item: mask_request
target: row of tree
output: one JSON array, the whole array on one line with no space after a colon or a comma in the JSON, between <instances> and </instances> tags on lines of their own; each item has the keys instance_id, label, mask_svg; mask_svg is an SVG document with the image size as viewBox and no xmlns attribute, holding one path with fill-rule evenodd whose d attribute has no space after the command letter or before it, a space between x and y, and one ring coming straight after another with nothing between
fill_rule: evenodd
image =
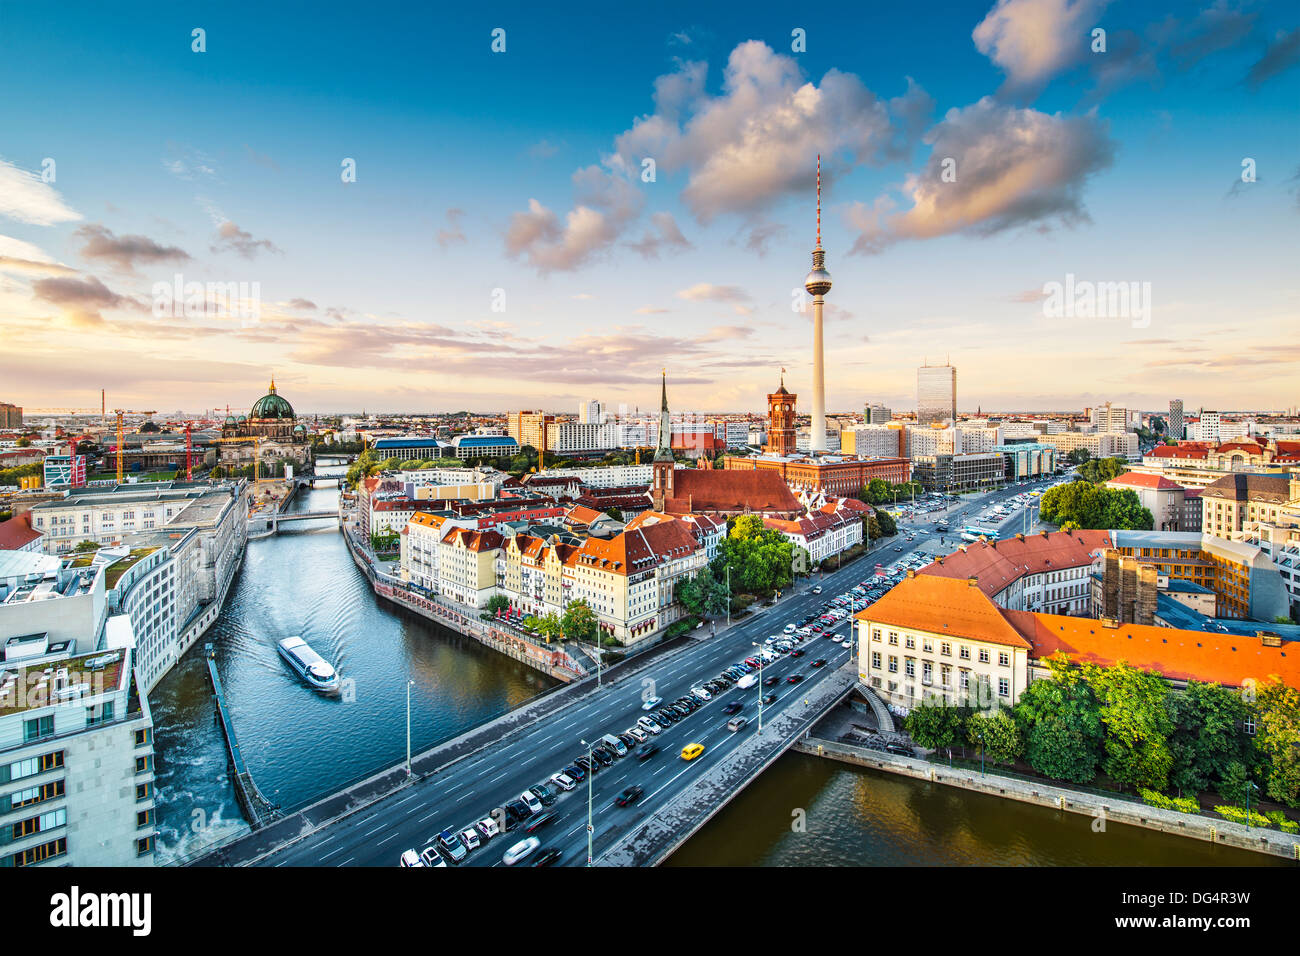
<instances>
[{"instance_id":1,"label":"row of tree","mask_svg":"<svg viewBox=\"0 0 1300 956\"><path fill-rule=\"evenodd\" d=\"M1078 476L1094 484L1100 484L1119 476L1129 470L1126 459L1118 456L1086 460L1078 466Z\"/></svg>"},{"instance_id":2,"label":"row of tree","mask_svg":"<svg viewBox=\"0 0 1300 956\"><path fill-rule=\"evenodd\" d=\"M869 504L876 505L892 504L897 500L907 499L924 494L924 488L919 482L913 481L895 484L880 478L872 478L859 494L859 499Z\"/></svg>"},{"instance_id":3,"label":"row of tree","mask_svg":"<svg viewBox=\"0 0 1300 956\"><path fill-rule=\"evenodd\" d=\"M1040 775L1085 785L1102 773L1123 787L1193 794L1213 789L1234 803L1242 803L1248 780L1263 781L1268 797L1292 807L1300 807L1300 692L1273 677L1261 686L1235 691L1216 684L1190 681L1185 690L1173 690L1160 674L1136 668L1122 661L1110 667L1072 663L1060 654L1048 659L1052 677L1031 682L1014 707L983 710L940 702L914 707L905 721L906 730L919 745L936 751L969 745L995 762L1010 763L1022 759ZM1253 721L1254 735L1245 729Z\"/></svg>"},{"instance_id":4,"label":"row of tree","mask_svg":"<svg viewBox=\"0 0 1300 956\"><path fill-rule=\"evenodd\" d=\"M1060 526L1061 530L1088 529L1131 530L1153 530L1154 520L1151 511L1143 506L1133 489L1115 489L1093 484L1088 481L1074 481L1049 489L1040 498L1040 517L1042 521Z\"/></svg>"},{"instance_id":5,"label":"row of tree","mask_svg":"<svg viewBox=\"0 0 1300 956\"><path fill-rule=\"evenodd\" d=\"M599 622L596 613L585 600L580 599L569 603L562 615L550 612L540 616L528 616L523 622L525 626L535 631L548 643L554 640L574 640L586 643L595 643L599 634ZM485 608L484 616L490 619L500 611L509 610L510 601L504 595L496 595L491 598Z\"/></svg>"}]
</instances>

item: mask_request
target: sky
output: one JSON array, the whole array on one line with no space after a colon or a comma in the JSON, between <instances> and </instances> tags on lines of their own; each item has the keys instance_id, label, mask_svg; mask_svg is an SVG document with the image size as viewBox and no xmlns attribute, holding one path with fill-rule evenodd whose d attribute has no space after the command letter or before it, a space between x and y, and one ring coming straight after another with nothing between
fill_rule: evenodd
<instances>
[{"instance_id":1,"label":"sky","mask_svg":"<svg viewBox=\"0 0 1300 956\"><path fill-rule=\"evenodd\" d=\"M272 378L298 412L576 410L580 400L653 410L663 368L675 411L760 411L781 377L810 409L812 313L801 287L816 237L816 161L823 162L822 240L832 278L825 325L827 411L859 411L867 401L914 409L917 365L954 363L961 411L1077 409L1107 401L1139 408L1277 409L1300 405L1300 109L1300 6L1243 0L1154 4L1117 0L989 0L973 4L566 4L562 13L530 5L138 3L129 17L103 4L65 4L57 26L38 5L5 4L0 26L0 399L35 409L113 407L167 411L251 406ZM1080 294L1104 283L1132 283L1128 306L1061 308L1053 282Z\"/></svg>"}]
</instances>

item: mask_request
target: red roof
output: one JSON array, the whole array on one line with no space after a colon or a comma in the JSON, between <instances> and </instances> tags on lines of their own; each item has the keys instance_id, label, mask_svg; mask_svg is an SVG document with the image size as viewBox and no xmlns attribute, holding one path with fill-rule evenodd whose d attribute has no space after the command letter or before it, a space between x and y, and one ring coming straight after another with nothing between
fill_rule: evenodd
<instances>
[{"instance_id":1,"label":"red roof","mask_svg":"<svg viewBox=\"0 0 1300 956\"><path fill-rule=\"evenodd\" d=\"M1108 485L1124 485L1135 487L1150 488L1164 490L1173 490L1183 487L1177 483L1160 475L1132 472L1126 472L1107 482Z\"/></svg>"},{"instance_id":2,"label":"red roof","mask_svg":"<svg viewBox=\"0 0 1300 956\"><path fill-rule=\"evenodd\" d=\"M30 524L30 513L24 513L0 523L0 551L21 550L33 541L42 537L42 533L33 529Z\"/></svg>"},{"instance_id":3,"label":"red roof","mask_svg":"<svg viewBox=\"0 0 1300 956\"><path fill-rule=\"evenodd\" d=\"M679 469L673 473L674 497L665 502L665 511L678 514L694 512L754 513L759 512L798 514L804 511L779 472L770 470L719 470Z\"/></svg>"},{"instance_id":4,"label":"red roof","mask_svg":"<svg viewBox=\"0 0 1300 956\"><path fill-rule=\"evenodd\" d=\"M1208 454L1208 446L1199 445L1183 445L1173 446L1161 445L1154 448L1148 453L1148 457L1176 459L1182 460L1205 459Z\"/></svg>"},{"instance_id":5,"label":"red roof","mask_svg":"<svg viewBox=\"0 0 1300 956\"><path fill-rule=\"evenodd\" d=\"M981 541L966 546L921 569L919 574L962 579L976 578L981 592L991 598L1023 576L1091 565L1095 551L1113 546L1109 532L1102 530L1078 530L1073 532L1056 532L1004 539L993 543Z\"/></svg>"},{"instance_id":6,"label":"red roof","mask_svg":"<svg viewBox=\"0 0 1300 956\"><path fill-rule=\"evenodd\" d=\"M1095 619L1004 610L1002 615L1032 645L1031 658L1042 659L1061 651L1076 662L1087 662L1108 666L1123 660L1136 667L1159 672L1167 678L1182 681L1194 679L1237 688L1252 677L1259 685L1275 674L1291 687L1300 687L1300 648L1287 641L1280 647L1268 647L1256 636L1201 632L1147 625L1123 624L1112 628Z\"/></svg>"}]
</instances>

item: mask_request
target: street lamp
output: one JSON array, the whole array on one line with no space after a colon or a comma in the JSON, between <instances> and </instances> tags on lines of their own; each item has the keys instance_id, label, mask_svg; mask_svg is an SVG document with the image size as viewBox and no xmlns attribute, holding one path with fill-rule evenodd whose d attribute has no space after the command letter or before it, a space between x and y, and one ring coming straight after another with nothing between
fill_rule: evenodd
<instances>
[{"instance_id":1,"label":"street lamp","mask_svg":"<svg viewBox=\"0 0 1300 956\"><path fill-rule=\"evenodd\" d=\"M727 624L729 628L731 624L731 612L732 594L730 586L730 564L728 563L726 570L726 586L728 598L727 607Z\"/></svg>"},{"instance_id":2,"label":"street lamp","mask_svg":"<svg viewBox=\"0 0 1300 956\"><path fill-rule=\"evenodd\" d=\"M1250 794L1251 790L1256 788L1252 781L1248 779L1246 781L1246 823L1248 830L1251 828L1251 822L1249 804Z\"/></svg>"},{"instance_id":3,"label":"street lamp","mask_svg":"<svg viewBox=\"0 0 1300 956\"><path fill-rule=\"evenodd\" d=\"M410 698L410 690L414 683L412 679L408 679L406 690L406 748L407 752L406 767L408 778L412 775L411 750L411 721Z\"/></svg>"},{"instance_id":4,"label":"street lamp","mask_svg":"<svg viewBox=\"0 0 1300 956\"><path fill-rule=\"evenodd\" d=\"M752 642L753 647L760 648L760 652L758 656L759 666L758 685L758 729L761 734L762 728L762 715L763 699L762 694L764 685L762 675L764 658L762 654L760 645L756 642Z\"/></svg>"},{"instance_id":5,"label":"street lamp","mask_svg":"<svg viewBox=\"0 0 1300 956\"><path fill-rule=\"evenodd\" d=\"M592 819L593 815L592 786L593 775L591 766L592 762L592 745L581 738L580 743L587 748L588 762L587 772L588 782L588 821L587 826L588 844L587 867L593 866L593 854L592 849L594 829Z\"/></svg>"}]
</instances>

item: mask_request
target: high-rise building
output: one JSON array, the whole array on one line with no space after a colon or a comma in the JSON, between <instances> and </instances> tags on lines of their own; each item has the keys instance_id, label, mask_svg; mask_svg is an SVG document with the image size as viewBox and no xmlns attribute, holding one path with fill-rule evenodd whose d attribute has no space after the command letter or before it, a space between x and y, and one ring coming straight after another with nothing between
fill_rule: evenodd
<instances>
[{"instance_id":1,"label":"high-rise building","mask_svg":"<svg viewBox=\"0 0 1300 956\"><path fill-rule=\"evenodd\" d=\"M1091 421L1098 433L1121 433L1129 430L1130 416L1127 408L1107 402L1103 405L1093 408L1091 412Z\"/></svg>"},{"instance_id":2,"label":"high-rise building","mask_svg":"<svg viewBox=\"0 0 1300 956\"><path fill-rule=\"evenodd\" d=\"M956 368L948 364L936 366L924 365L917 370L917 425L942 424L951 424L956 422Z\"/></svg>"},{"instance_id":3,"label":"high-rise building","mask_svg":"<svg viewBox=\"0 0 1300 956\"><path fill-rule=\"evenodd\" d=\"M813 298L814 345L813 350L813 389L809 447L813 453L827 451L825 408L823 331L824 296L832 286L831 276L825 268L825 252L821 245L820 222L821 179L820 174L820 155L817 160L817 242L812 254L813 267L805 279L805 289Z\"/></svg>"},{"instance_id":4,"label":"high-rise building","mask_svg":"<svg viewBox=\"0 0 1300 956\"><path fill-rule=\"evenodd\" d=\"M769 411L768 438L763 451L783 456L793 454L798 446L795 425L795 410L798 396L789 392L784 388L783 375L777 392L768 394Z\"/></svg>"},{"instance_id":5,"label":"high-rise building","mask_svg":"<svg viewBox=\"0 0 1300 956\"><path fill-rule=\"evenodd\" d=\"M583 424L594 424L598 425L603 423L605 414L603 403L598 400L593 399L580 403L579 410L579 422Z\"/></svg>"},{"instance_id":6,"label":"high-rise building","mask_svg":"<svg viewBox=\"0 0 1300 956\"><path fill-rule=\"evenodd\" d=\"M892 420L892 409L881 404L874 404L869 404L864 407L864 424L889 424Z\"/></svg>"},{"instance_id":7,"label":"high-rise building","mask_svg":"<svg viewBox=\"0 0 1300 956\"><path fill-rule=\"evenodd\" d=\"M0 428L17 428L22 426L23 422L23 408L9 403L0 402Z\"/></svg>"},{"instance_id":8,"label":"high-rise building","mask_svg":"<svg viewBox=\"0 0 1300 956\"><path fill-rule=\"evenodd\" d=\"M1172 399L1169 404L1169 418L1166 433L1167 437L1176 440L1184 439L1183 401L1179 399Z\"/></svg>"},{"instance_id":9,"label":"high-rise building","mask_svg":"<svg viewBox=\"0 0 1300 956\"><path fill-rule=\"evenodd\" d=\"M547 446L547 427L555 422L555 417L539 411L525 411L508 413L507 434L515 439L520 447L530 446L539 451L550 450Z\"/></svg>"}]
</instances>

